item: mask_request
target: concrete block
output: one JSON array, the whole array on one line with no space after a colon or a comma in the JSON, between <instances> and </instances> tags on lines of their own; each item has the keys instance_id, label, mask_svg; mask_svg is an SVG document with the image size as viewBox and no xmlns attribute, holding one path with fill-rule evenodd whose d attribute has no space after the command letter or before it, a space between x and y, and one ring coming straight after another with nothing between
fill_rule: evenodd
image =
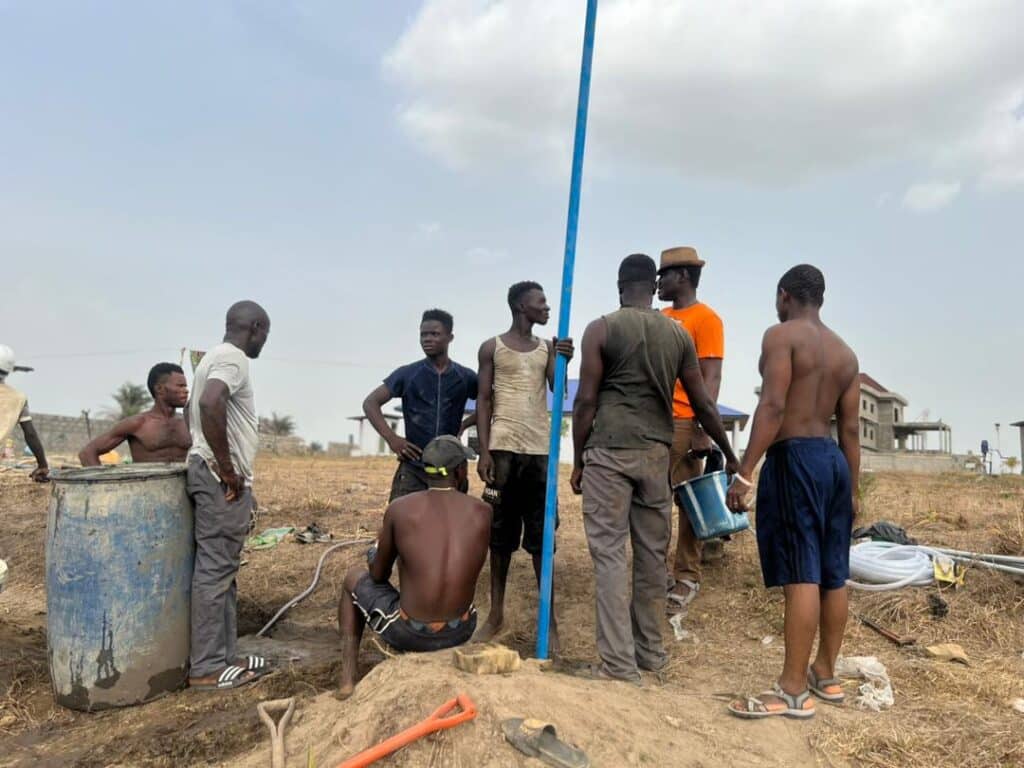
<instances>
[{"instance_id":1,"label":"concrete block","mask_svg":"<svg viewBox=\"0 0 1024 768\"><path fill-rule=\"evenodd\" d=\"M515 651L505 646L498 644L470 644L470 645L454 648L453 663L460 670L474 674L503 674L513 672L519 669L522 663L519 654Z\"/></svg>"}]
</instances>

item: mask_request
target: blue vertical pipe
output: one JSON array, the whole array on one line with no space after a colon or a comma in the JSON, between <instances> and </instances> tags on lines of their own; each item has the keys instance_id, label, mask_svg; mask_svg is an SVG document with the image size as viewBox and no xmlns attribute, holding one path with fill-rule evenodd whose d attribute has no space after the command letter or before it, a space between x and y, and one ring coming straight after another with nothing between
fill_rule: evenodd
<instances>
[{"instance_id":1,"label":"blue vertical pipe","mask_svg":"<svg viewBox=\"0 0 1024 768\"><path fill-rule=\"evenodd\" d=\"M559 314L558 338L569 337L569 329L582 176L597 7L597 0L588 0L587 4L573 153ZM554 539L557 507L560 446L567 367L567 360L559 354L556 358L546 493L545 522L543 540L536 655L538 659L547 659L552 600Z\"/></svg>"}]
</instances>

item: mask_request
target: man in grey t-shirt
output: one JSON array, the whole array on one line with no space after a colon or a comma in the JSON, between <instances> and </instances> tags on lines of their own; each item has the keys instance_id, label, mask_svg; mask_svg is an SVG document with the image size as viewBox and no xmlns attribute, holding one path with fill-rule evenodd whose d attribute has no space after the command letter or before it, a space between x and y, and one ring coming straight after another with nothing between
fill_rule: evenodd
<instances>
[{"instance_id":1,"label":"man in grey t-shirt","mask_svg":"<svg viewBox=\"0 0 1024 768\"><path fill-rule=\"evenodd\" d=\"M236 659L237 625L237 591L235 581L252 509L253 464L258 446L258 425L248 361L258 357L270 333L270 319L264 309L252 301L241 301L227 310L225 341L207 352L196 369L188 415L193 444L188 456L187 489L195 507L196 553L192 585L190 686L202 689L232 689L253 681L267 670L263 658Z\"/></svg>"}]
</instances>

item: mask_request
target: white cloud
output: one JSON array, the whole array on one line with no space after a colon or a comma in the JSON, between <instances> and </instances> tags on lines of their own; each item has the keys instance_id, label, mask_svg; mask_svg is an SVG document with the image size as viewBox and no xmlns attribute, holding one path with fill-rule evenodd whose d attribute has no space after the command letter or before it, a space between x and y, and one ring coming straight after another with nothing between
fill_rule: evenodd
<instances>
[{"instance_id":1,"label":"white cloud","mask_svg":"<svg viewBox=\"0 0 1024 768\"><path fill-rule=\"evenodd\" d=\"M890 158L954 177L1012 184L1024 181L1024 124L1019 117L1024 89L1023 3L1018 0L901 0L791 0L786 3L752 3L746 0L602 0L598 16L588 146L590 170L626 163L682 174L770 183L789 182ZM385 71L404 91L398 115L402 127L419 146L448 165L475 169L530 166L558 174L567 170L580 58L584 4L535 0L427 0L383 62Z\"/></svg>"},{"instance_id":2,"label":"white cloud","mask_svg":"<svg viewBox=\"0 0 1024 768\"><path fill-rule=\"evenodd\" d=\"M960 182L931 182L929 183L917 183L908 188L904 194L902 200L904 207L916 212L922 213L935 211L948 205L959 195L961 188Z\"/></svg>"}]
</instances>

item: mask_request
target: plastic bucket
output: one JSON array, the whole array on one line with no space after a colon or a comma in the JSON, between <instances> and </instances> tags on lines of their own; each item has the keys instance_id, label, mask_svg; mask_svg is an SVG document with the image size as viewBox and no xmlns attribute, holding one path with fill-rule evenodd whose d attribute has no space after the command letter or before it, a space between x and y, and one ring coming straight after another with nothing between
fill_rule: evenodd
<instances>
[{"instance_id":1,"label":"plastic bucket","mask_svg":"<svg viewBox=\"0 0 1024 768\"><path fill-rule=\"evenodd\" d=\"M735 514L729 510L726 504L727 479L725 471L716 471L682 483L674 488L675 495L688 517L697 538L701 540L707 540L737 533L750 528L749 518L746 513Z\"/></svg>"}]
</instances>

